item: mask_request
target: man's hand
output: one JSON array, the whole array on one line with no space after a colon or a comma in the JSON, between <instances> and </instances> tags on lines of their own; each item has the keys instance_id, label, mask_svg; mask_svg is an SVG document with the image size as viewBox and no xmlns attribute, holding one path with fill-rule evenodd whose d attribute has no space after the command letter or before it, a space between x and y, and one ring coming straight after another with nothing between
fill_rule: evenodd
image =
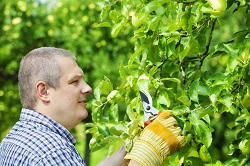
<instances>
[{"instance_id":1,"label":"man's hand","mask_svg":"<svg viewBox=\"0 0 250 166\"><path fill-rule=\"evenodd\" d=\"M174 152L184 145L184 136L181 135L181 130L177 123L176 119L172 115L170 111L165 111L160 113L158 117L143 130L138 140L136 140L130 153L125 156L125 159L131 160L129 166L141 165L144 166L160 166L163 162L166 157Z\"/></svg>"},{"instance_id":2,"label":"man's hand","mask_svg":"<svg viewBox=\"0 0 250 166\"><path fill-rule=\"evenodd\" d=\"M109 157L104 158L97 166L125 166L124 156L126 155L126 152L124 147L122 145L116 152Z\"/></svg>"}]
</instances>

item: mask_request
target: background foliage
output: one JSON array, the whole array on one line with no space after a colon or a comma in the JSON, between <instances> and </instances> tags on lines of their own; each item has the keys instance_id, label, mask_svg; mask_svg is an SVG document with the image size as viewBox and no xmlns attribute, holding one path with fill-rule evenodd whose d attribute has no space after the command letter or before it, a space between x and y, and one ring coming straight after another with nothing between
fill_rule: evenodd
<instances>
[{"instance_id":1,"label":"background foliage","mask_svg":"<svg viewBox=\"0 0 250 166\"><path fill-rule=\"evenodd\" d=\"M107 27L98 27L99 17L101 10L96 1L91 0L62 0L58 1L26 0L1 0L0 3L0 88L0 139L1 141L18 119L21 107L19 99L17 81L17 75L20 61L23 56L31 50L38 47L47 46L59 47L69 50L77 57L79 65L82 67L85 73L85 80L94 88L104 75L108 75L115 85L118 75L117 70L122 61L127 61L127 54L132 51L132 45L127 40L115 39L111 38L110 31ZM83 131L85 126L79 125L76 129L75 134L77 138L77 147L83 156L84 151L85 137Z\"/></svg>"},{"instance_id":2,"label":"background foliage","mask_svg":"<svg viewBox=\"0 0 250 166\"><path fill-rule=\"evenodd\" d=\"M83 154L84 136L82 132L86 126L93 137L90 144L96 159L92 162L93 166L106 152L110 153L122 142L126 141L126 149L130 149L134 138L138 135L142 125L142 109L138 92L138 85L148 83L150 92L154 99L154 106L160 110L171 109L180 122L187 139L187 145L181 150L166 159L165 165L245 165L249 164L250 133L249 126L250 117L249 112L250 104L250 79L249 51L250 53L249 29L250 25L249 2L245 0L228 0L227 5L216 10L214 6L203 0L190 1L186 0L173 1L169 0L132 0L107 0L103 1L77 0L44 1L40 0L1 0L0 5L0 105L0 124L1 140L18 119L21 106L19 102L17 83L17 73L21 57L34 48L45 46L61 47L70 50L77 58L80 65L86 73L86 79L95 89L94 93L95 98L89 106L91 107L93 123L78 126L75 131L78 142L79 151ZM147 79L138 81L138 77ZM219 0L224 4L225 0Z\"/></svg>"}]
</instances>

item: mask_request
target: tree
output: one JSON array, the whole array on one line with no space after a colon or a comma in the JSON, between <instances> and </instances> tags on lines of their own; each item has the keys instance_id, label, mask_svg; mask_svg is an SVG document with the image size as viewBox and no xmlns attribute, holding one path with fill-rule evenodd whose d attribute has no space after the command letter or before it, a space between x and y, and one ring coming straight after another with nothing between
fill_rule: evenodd
<instances>
[{"instance_id":1,"label":"tree","mask_svg":"<svg viewBox=\"0 0 250 166\"><path fill-rule=\"evenodd\" d=\"M137 0L133 1L123 0L119 1L112 0L99 3L102 8L101 18L103 22L99 25L112 27L111 34L113 38L123 37L124 40L132 40L134 47L134 52L130 55L127 65L119 67L120 85L114 86L106 76L94 91L95 99L92 104L92 114L93 122L85 125L90 128L88 132L94 134L90 144L93 151L101 148L105 145L109 145L111 153L114 147L113 143L125 141L128 152L143 126L142 109L139 94L138 87L148 84L150 93L153 97L155 107L161 110L170 109L178 120L186 137L186 146L176 153L166 159L165 165L242 165L249 164L250 125L249 102L250 68L249 61L250 43L249 32L250 22L249 11L250 3L244 0L234 1L230 0L210 1L201 0L193 1L180 0L176 1L164 0L143 1Z\"/></svg>"}]
</instances>

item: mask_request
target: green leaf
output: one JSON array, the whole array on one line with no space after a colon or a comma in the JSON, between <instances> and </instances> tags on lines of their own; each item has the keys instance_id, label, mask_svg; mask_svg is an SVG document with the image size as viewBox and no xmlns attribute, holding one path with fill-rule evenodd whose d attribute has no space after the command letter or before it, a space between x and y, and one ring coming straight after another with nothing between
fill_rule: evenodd
<instances>
[{"instance_id":1,"label":"green leaf","mask_svg":"<svg viewBox=\"0 0 250 166\"><path fill-rule=\"evenodd\" d=\"M211 94L209 97L210 99L213 104L217 102L217 95L215 94ZM218 89L218 91L219 91L219 90Z\"/></svg>"},{"instance_id":2,"label":"green leaf","mask_svg":"<svg viewBox=\"0 0 250 166\"><path fill-rule=\"evenodd\" d=\"M118 108L118 104L115 104L111 106L109 112L109 117L111 118L109 118L111 122L113 121L118 122L119 120L119 115L118 110L119 112Z\"/></svg>"},{"instance_id":3,"label":"green leaf","mask_svg":"<svg viewBox=\"0 0 250 166\"><path fill-rule=\"evenodd\" d=\"M131 121L134 120L136 120L138 118L139 114L138 112L140 107L139 108L140 101L139 97L137 97L133 99L127 107L126 113Z\"/></svg>"},{"instance_id":4,"label":"green leaf","mask_svg":"<svg viewBox=\"0 0 250 166\"><path fill-rule=\"evenodd\" d=\"M182 83L181 82L179 79L175 78L162 78L161 81L169 81L176 82L178 84Z\"/></svg>"},{"instance_id":5,"label":"green leaf","mask_svg":"<svg viewBox=\"0 0 250 166\"><path fill-rule=\"evenodd\" d=\"M236 166L240 165L239 159L237 158L232 158L228 160L224 163L223 162L223 166Z\"/></svg>"},{"instance_id":6,"label":"green leaf","mask_svg":"<svg viewBox=\"0 0 250 166\"><path fill-rule=\"evenodd\" d=\"M98 110L99 112L99 108L97 107L95 107L91 110L93 111L92 114L92 118L93 122L98 122L100 119L99 114Z\"/></svg>"},{"instance_id":7,"label":"green leaf","mask_svg":"<svg viewBox=\"0 0 250 166\"><path fill-rule=\"evenodd\" d=\"M188 149L188 150L186 154L184 154L188 157L197 157L198 159L199 155L199 154L196 148L192 146L189 148Z\"/></svg>"},{"instance_id":8,"label":"green leaf","mask_svg":"<svg viewBox=\"0 0 250 166\"><path fill-rule=\"evenodd\" d=\"M229 95L225 95L227 96L224 96L220 98L219 99L220 102L224 104L227 108L231 108L232 104L232 102L233 96Z\"/></svg>"},{"instance_id":9,"label":"green leaf","mask_svg":"<svg viewBox=\"0 0 250 166\"><path fill-rule=\"evenodd\" d=\"M132 65L136 57L139 57L137 56L141 55L142 52L144 48L142 45L141 47L137 48L134 53L130 56L128 63L128 65Z\"/></svg>"},{"instance_id":10,"label":"green leaf","mask_svg":"<svg viewBox=\"0 0 250 166\"><path fill-rule=\"evenodd\" d=\"M105 128L107 127L102 124L99 124L98 126L98 130L100 134L101 134L105 137L109 136L110 134L108 130L108 128Z\"/></svg>"},{"instance_id":11,"label":"green leaf","mask_svg":"<svg viewBox=\"0 0 250 166\"><path fill-rule=\"evenodd\" d=\"M97 132L98 132L98 128L97 127L93 127L88 129L84 132L93 134Z\"/></svg>"},{"instance_id":12,"label":"green leaf","mask_svg":"<svg viewBox=\"0 0 250 166\"><path fill-rule=\"evenodd\" d=\"M237 121L235 122L245 121L244 125L247 126L250 122L250 113L243 113L238 117L237 117L235 121Z\"/></svg>"},{"instance_id":13,"label":"green leaf","mask_svg":"<svg viewBox=\"0 0 250 166\"><path fill-rule=\"evenodd\" d=\"M115 96L119 95L119 91L115 90L112 90L107 97L107 101L109 101L109 102L115 98Z\"/></svg>"},{"instance_id":14,"label":"green leaf","mask_svg":"<svg viewBox=\"0 0 250 166\"><path fill-rule=\"evenodd\" d=\"M197 139L207 147L209 147L211 145L212 141L212 135L210 130L206 123L201 120L195 120L195 122L193 118L192 120L194 121L193 127L194 125L195 132L197 136Z\"/></svg>"},{"instance_id":15,"label":"green leaf","mask_svg":"<svg viewBox=\"0 0 250 166\"><path fill-rule=\"evenodd\" d=\"M195 115L196 113L196 117L199 119L204 118L204 116L207 116L215 111L215 108L211 106L207 106L206 108L198 109L200 110L194 113Z\"/></svg>"},{"instance_id":16,"label":"green leaf","mask_svg":"<svg viewBox=\"0 0 250 166\"><path fill-rule=\"evenodd\" d=\"M200 166L204 165L203 164L203 162L200 158L196 157L189 157L185 159L185 163L187 163L185 165Z\"/></svg>"},{"instance_id":17,"label":"green leaf","mask_svg":"<svg viewBox=\"0 0 250 166\"><path fill-rule=\"evenodd\" d=\"M216 72L218 73L209 73L209 75L207 75L206 80L207 81L218 80L222 80L228 78L228 76L224 73Z\"/></svg>"},{"instance_id":18,"label":"green leaf","mask_svg":"<svg viewBox=\"0 0 250 166\"><path fill-rule=\"evenodd\" d=\"M171 103L170 99L169 98L168 93L165 91L161 91L159 95L157 100L157 104L160 105L160 104L164 105L168 107L170 107Z\"/></svg>"},{"instance_id":19,"label":"green leaf","mask_svg":"<svg viewBox=\"0 0 250 166\"><path fill-rule=\"evenodd\" d=\"M184 37L186 38L182 38L181 43L183 47L184 48L181 48L179 55L179 60L182 62L184 58L188 55L189 52L191 47L190 46L191 42L191 38L189 37Z\"/></svg>"},{"instance_id":20,"label":"green leaf","mask_svg":"<svg viewBox=\"0 0 250 166\"><path fill-rule=\"evenodd\" d=\"M111 32L111 36L114 38L118 36L119 33L124 26L124 25L126 22L124 18L121 22L114 26Z\"/></svg>"},{"instance_id":21,"label":"green leaf","mask_svg":"<svg viewBox=\"0 0 250 166\"><path fill-rule=\"evenodd\" d=\"M203 118L201 119L206 120L204 121L210 125L211 120L210 122L210 116L207 114L202 117Z\"/></svg>"},{"instance_id":22,"label":"green leaf","mask_svg":"<svg viewBox=\"0 0 250 166\"><path fill-rule=\"evenodd\" d=\"M207 96L209 95L209 90L207 86L199 84L198 91L199 96L200 95Z\"/></svg>"},{"instance_id":23,"label":"green leaf","mask_svg":"<svg viewBox=\"0 0 250 166\"><path fill-rule=\"evenodd\" d=\"M99 28L100 27L111 27L112 25L111 26L110 22L103 22L98 24L95 26Z\"/></svg>"},{"instance_id":24,"label":"green leaf","mask_svg":"<svg viewBox=\"0 0 250 166\"><path fill-rule=\"evenodd\" d=\"M224 166L221 161L216 161L216 163L214 164L205 164L205 166Z\"/></svg>"},{"instance_id":25,"label":"green leaf","mask_svg":"<svg viewBox=\"0 0 250 166\"><path fill-rule=\"evenodd\" d=\"M247 108L250 108L250 95L248 92L246 95L245 93L243 100L242 101L242 105Z\"/></svg>"},{"instance_id":26,"label":"green leaf","mask_svg":"<svg viewBox=\"0 0 250 166\"><path fill-rule=\"evenodd\" d=\"M177 116L178 115L182 115L190 111L189 107L185 106L177 106L175 107L174 107L172 111L173 111L173 114Z\"/></svg>"},{"instance_id":27,"label":"green leaf","mask_svg":"<svg viewBox=\"0 0 250 166\"><path fill-rule=\"evenodd\" d=\"M182 165L182 161L183 163L182 159L181 161L177 153L174 153L174 154L167 157L163 165L172 166Z\"/></svg>"},{"instance_id":28,"label":"green leaf","mask_svg":"<svg viewBox=\"0 0 250 166\"><path fill-rule=\"evenodd\" d=\"M109 78L105 76L104 78L105 79L101 81L98 86L100 90L100 95L107 95L113 90L113 86ZM97 95L99 95L98 92L99 94L98 90L97 93L96 91Z\"/></svg>"},{"instance_id":29,"label":"green leaf","mask_svg":"<svg viewBox=\"0 0 250 166\"><path fill-rule=\"evenodd\" d=\"M212 159L208 150L206 147L206 146L203 145L200 149L199 154L200 152L200 158L205 162L211 162L212 160Z\"/></svg>"},{"instance_id":30,"label":"green leaf","mask_svg":"<svg viewBox=\"0 0 250 166\"><path fill-rule=\"evenodd\" d=\"M122 133L123 135L123 133L126 129L126 127L124 125L120 124L114 124L116 125L112 125L109 129L110 134L120 136Z\"/></svg>"},{"instance_id":31,"label":"green leaf","mask_svg":"<svg viewBox=\"0 0 250 166\"><path fill-rule=\"evenodd\" d=\"M190 98L192 101L198 102L199 101L198 96L199 82L199 80L195 80L190 86L189 92Z\"/></svg>"},{"instance_id":32,"label":"green leaf","mask_svg":"<svg viewBox=\"0 0 250 166\"><path fill-rule=\"evenodd\" d=\"M127 127L128 127L128 132L127 134L131 136L129 137L137 136L135 135L141 133L142 129L141 127L143 126L143 120L141 119L135 119L137 120L132 120Z\"/></svg>"},{"instance_id":33,"label":"green leaf","mask_svg":"<svg viewBox=\"0 0 250 166\"><path fill-rule=\"evenodd\" d=\"M158 70L159 72L159 68L162 64L162 62L158 62L160 63L157 63L151 68L149 72L150 76L152 76L156 73L157 73Z\"/></svg>"},{"instance_id":34,"label":"green leaf","mask_svg":"<svg viewBox=\"0 0 250 166\"><path fill-rule=\"evenodd\" d=\"M94 95L96 99L96 100L100 100L101 93L100 92L100 88L98 86L97 89L96 87L94 91Z\"/></svg>"},{"instance_id":35,"label":"green leaf","mask_svg":"<svg viewBox=\"0 0 250 166\"><path fill-rule=\"evenodd\" d=\"M149 81L149 77L146 75L144 74L140 76L137 82L137 84L140 90L142 90L148 92Z\"/></svg>"},{"instance_id":36,"label":"green leaf","mask_svg":"<svg viewBox=\"0 0 250 166\"><path fill-rule=\"evenodd\" d=\"M189 98L187 97L189 96L187 96L183 94L183 95L178 98L178 100L184 104L184 105L189 106L191 105L191 102Z\"/></svg>"},{"instance_id":37,"label":"green leaf","mask_svg":"<svg viewBox=\"0 0 250 166\"><path fill-rule=\"evenodd\" d=\"M167 2L169 1L167 0L153 0L155 1L151 1L150 4L149 2L145 8L145 12L149 13L157 9L158 8L162 7L160 6Z\"/></svg>"}]
</instances>

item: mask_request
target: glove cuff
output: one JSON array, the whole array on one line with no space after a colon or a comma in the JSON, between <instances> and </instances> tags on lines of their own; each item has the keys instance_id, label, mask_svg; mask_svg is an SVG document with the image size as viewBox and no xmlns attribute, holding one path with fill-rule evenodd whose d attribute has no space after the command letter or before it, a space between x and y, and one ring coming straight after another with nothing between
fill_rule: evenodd
<instances>
[{"instance_id":1,"label":"glove cuff","mask_svg":"<svg viewBox=\"0 0 250 166\"><path fill-rule=\"evenodd\" d=\"M161 157L160 153L154 146L147 142L140 139L138 141L137 139L131 151L131 152L126 155L124 159L133 160L140 164L142 166L160 166L162 163L164 159Z\"/></svg>"}]
</instances>

